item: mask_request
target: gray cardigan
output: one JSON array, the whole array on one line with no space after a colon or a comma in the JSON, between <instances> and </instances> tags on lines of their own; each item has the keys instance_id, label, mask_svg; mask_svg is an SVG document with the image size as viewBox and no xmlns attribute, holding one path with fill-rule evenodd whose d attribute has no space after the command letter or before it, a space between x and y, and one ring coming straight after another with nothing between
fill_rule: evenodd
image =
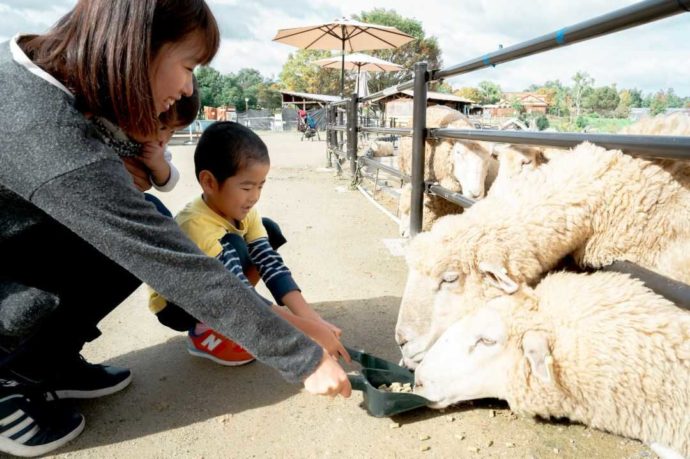
<instances>
[{"instance_id":1,"label":"gray cardigan","mask_svg":"<svg viewBox=\"0 0 690 459\"><path fill-rule=\"evenodd\" d=\"M66 227L165 297L214 329L238 342L259 360L279 370L285 379L294 382L302 380L314 371L322 356L321 348L268 308L216 259L204 255L183 233L173 220L161 216L136 188L118 156L102 142L91 124L74 106L74 98L13 60L7 41L0 46L0 244L50 217ZM28 300L23 310L21 298L32 296L27 291L25 297L12 295L21 304L0 305L0 326L9 323L32 323L31 317L45 315L40 306L51 309L56 305L46 297L34 304ZM0 302L16 290L17 286L0 279ZM10 335L12 330L0 330L1 334ZM13 316L4 319L5 312Z\"/></svg>"}]
</instances>

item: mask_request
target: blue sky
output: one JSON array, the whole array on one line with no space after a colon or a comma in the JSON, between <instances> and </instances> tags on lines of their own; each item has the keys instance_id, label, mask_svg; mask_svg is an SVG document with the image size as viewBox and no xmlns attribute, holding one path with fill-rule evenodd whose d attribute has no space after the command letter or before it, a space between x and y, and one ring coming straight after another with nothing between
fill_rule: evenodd
<instances>
[{"instance_id":1,"label":"blue sky","mask_svg":"<svg viewBox=\"0 0 690 459\"><path fill-rule=\"evenodd\" d=\"M287 1L267 0L208 0L220 24L223 39L221 49L212 66L223 72L232 72L244 67L254 67L267 76L277 76L293 47L270 41L278 29L319 23L354 14L376 7L393 9L402 15L420 20L427 34L438 37L445 66L457 64L495 50L501 44L506 47L634 3L630 0L528 0L464 0L460 2L425 0L421 9L419 0L295 0ZM454 87L475 86L482 80L494 80L506 91L518 91L533 83L557 79L571 85L571 77L579 70L587 71L595 80L595 86L616 83L619 88L637 88L650 92L672 87L680 96L690 96L690 12L618 33L448 80ZM0 0L0 41L20 32L41 33L73 6L75 0Z\"/></svg>"}]
</instances>

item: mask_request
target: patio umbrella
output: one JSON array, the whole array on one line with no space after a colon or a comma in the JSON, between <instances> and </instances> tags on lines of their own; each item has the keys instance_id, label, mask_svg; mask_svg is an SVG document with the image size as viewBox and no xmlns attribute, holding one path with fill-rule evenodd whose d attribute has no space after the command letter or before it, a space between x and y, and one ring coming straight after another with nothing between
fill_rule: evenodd
<instances>
[{"instance_id":1,"label":"patio umbrella","mask_svg":"<svg viewBox=\"0 0 690 459\"><path fill-rule=\"evenodd\" d=\"M324 68L340 68L341 66L349 70L356 70L358 75L357 80L357 86L355 92L359 94L359 87L360 75L368 71L373 72L377 72L396 71L404 68L400 65L380 59L370 55L357 53L346 55L343 60L342 57L337 57L325 58L311 62Z\"/></svg>"},{"instance_id":2,"label":"patio umbrella","mask_svg":"<svg viewBox=\"0 0 690 459\"><path fill-rule=\"evenodd\" d=\"M413 37L393 27L371 24L343 19L324 24L279 30L273 40L303 49L321 49L328 50L341 49L341 97L344 91L345 50L350 52L379 49L395 49L413 40Z\"/></svg>"}]
</instances>

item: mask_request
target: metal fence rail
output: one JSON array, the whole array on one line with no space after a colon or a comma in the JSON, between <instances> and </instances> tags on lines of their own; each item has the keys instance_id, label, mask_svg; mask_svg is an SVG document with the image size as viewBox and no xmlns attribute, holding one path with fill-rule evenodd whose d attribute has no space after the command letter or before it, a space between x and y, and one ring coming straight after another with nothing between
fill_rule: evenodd
<instances>
[{"instance_id":1,"label":"metal fence rail","mask_svg":"<svg viewBox=\"0 0 690 459\"><path fill-rule=\"evenodd\" d=\"M347 153L354 180L357 173L356 163L363 163L412 182L410 231L413 236L421 230L423 193L428 192L465 207L472 206L473 201L434 184L424 182L424 144L427 138L437 139L446 138L549 146L569 148L587 140L609 149L620 149L635 156L668 158L686 160L690 159L690 137L523 132L511 132L492 130L450 129L426 129L426 111L428 83L518 59L652 22L690 11L690 0L646 0L506 48L495 51L444 69L427 71L425 62L416 64L414 80L408 81L359 99L354 95L330 106L329 128L329 151L337 152L342 144L342 131L347 132ZM400 92L414 87L413 116L413 129L357 127L357 104ZM398 171L368 158L357 158L357 132L412 136L413 142L411 178ZM690 286L669 279L629 263L618 264L609 269L630 273L642 279L650 288L671 299L680 306L690 308ZM343 123L342 112L347 112L347 124Z\"/></svg>"}]
</instances>

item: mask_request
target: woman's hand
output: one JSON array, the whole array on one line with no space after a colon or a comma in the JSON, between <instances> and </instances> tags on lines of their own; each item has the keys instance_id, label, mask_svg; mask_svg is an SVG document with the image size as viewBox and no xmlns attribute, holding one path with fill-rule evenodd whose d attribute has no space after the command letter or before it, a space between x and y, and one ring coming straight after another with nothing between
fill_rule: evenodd
<instances>
[{"instance_id":1,"label":"woman's hand","mask_svg":"<svg viewBox=\"0 0 690 459\"><path fill-rule=\"evenodd\" d=\"M150 174L149 170L141 161L136 158L125 157L121 158L127 170L132 177L135 185L137 189L142 192L149 190L152 186L149 178Z\"/></svg>"},{"instance_id":2,"label":"woman's hand","mask_svg":"<svg viewBox=\"0 0 690 459\"><path fill-rule=\"evenodd\" d=\"M308 393L319 395L327 395L333 397L337 395L341 395L347 399L351 394L352 388L345 372L335 359L328 355L328 353L324 352L321 362L314 372L304 380L304 386Z\"/></svg>"}]
</instances>

